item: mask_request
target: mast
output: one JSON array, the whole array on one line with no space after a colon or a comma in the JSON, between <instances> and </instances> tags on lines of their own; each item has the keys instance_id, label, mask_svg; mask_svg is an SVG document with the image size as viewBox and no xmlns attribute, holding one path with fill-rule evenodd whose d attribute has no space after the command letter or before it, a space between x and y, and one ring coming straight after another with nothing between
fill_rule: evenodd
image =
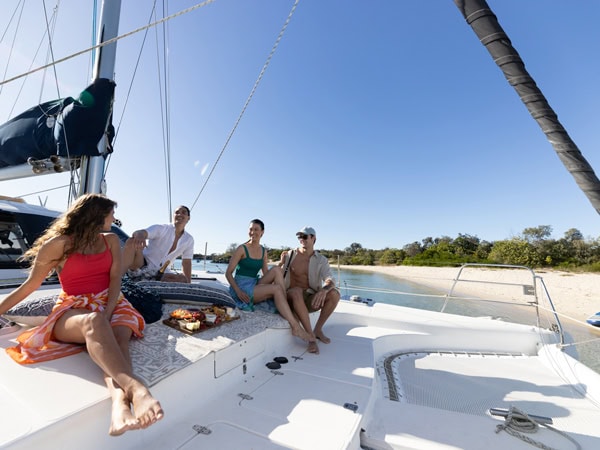
<instances>
[{"instance_id":1,"label":"mast","mask_svg":"<svg viewBox=\"0 0 600 450\"><path fill-rule=\"evenodd\" d=\"M104 176L105 160L109 152L106 132L99 142L97 148L101 156L83 156L81 160L81 182L78 195L86 193L106 193L106 187ZM118 36L119 21L121 6L121 0L103 0L101 9L100 22L98 29L97 44L107 41ZM114 76L117 43L115 42L97 49L92 80L102 78L113 80ZM110 117L107 126L107 128L110 122Z\"/></svg>"},{"instance_id":2,"label":"mast","mask_svg":"<svg viewBox=\"0 0 600 450\"><path fill-rule=\"evenodd\" d=\"M585 194L595 209L600 215L600 181L595 174L593 169L559 121L557 115L551 107L531 76L526 69L522 60L485 0L454 0L456 5L503 73L507 80L516 91L532 116L539 125L556 152L563 164L571 174L580 188Z\"/></svg>"}]
</instances>

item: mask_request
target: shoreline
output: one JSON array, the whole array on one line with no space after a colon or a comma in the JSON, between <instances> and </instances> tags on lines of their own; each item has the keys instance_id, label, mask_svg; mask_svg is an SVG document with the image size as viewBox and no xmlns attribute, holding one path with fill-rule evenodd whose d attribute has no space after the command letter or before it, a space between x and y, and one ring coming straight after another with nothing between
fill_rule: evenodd
<instances>
[{"instance_id":1,"label":"shoreline","mask_svg":"<svg viewBox=\"0 0 600 450\"><path fill-rule=\"evenodd\" d=\"M586 319L600 310L600 274L594 273L576 273L551 270L539 270L534 273L543 279L556 310L560 314L585 323ZM441 294L448 292L452 286L454 279L458 275L459 268L449 267L405 266L352 266L340 265L340 269L383 274L415 283L428 288L439 290ZM509 272L487 268L469 268L469 279L483 279L492 281L500 284L514 281ZM489 298L494 295L494 288L489 286L477 285L470 284L468 292L473 295ZM531 280L530 272L523 271L523 280ZM455 293L464 294L467 290L456 287ZM330 267L334 273L337 266ZM523 281L523 284L529 284L529 281Z\"/></svg>"}]
</instances>

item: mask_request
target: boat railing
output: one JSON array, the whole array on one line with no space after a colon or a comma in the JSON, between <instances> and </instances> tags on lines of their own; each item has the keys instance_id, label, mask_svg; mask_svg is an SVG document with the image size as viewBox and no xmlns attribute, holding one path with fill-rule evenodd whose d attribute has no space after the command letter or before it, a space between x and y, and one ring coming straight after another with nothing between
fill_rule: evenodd
<instances>
[{"instance_id":1,"label":"boat railing","mask_svg":"<svg viewBox=\"0 0 600 450\"><path fill-rule=\"evenodd\" d=\"M549 329L559 335L560 345L564 345L565 339L562 325L543 278L526 266L514 265L469 263L461 266L453 279L447 279L449 287L438 290L432 288L419 292L408 292L377 287L377 288L352 285L345 281L340 281L343 299L371 304L377 303L377 295L395 299L389 303L448 313L481 317L491 317L496 319L535 325L539 328ZM513 272L509 280L497 281L497 277L488 276L486 270L493 271L500 270ZM419 284L419 280L414 280L407 276L406 280ZM349 292L358 292L361 296L349 295ZM372 295L375 301L362 297ZM476 285L482 285L478 290Z\"/></svg>"},{"instance_id":2,"label":"boat railing","mask_svg":"<svg viewBox=\"0 0 600 450\"><path fill-rule=\"evenodd\" d=\"M559 336L561 346L565 344L563 328L559 317L547 288L542 277L536 274L534 270L526 266L516 265L496 264L466 263L460 267L451 287L440 312L444 312L449 300L459 298L465 300L464 296L454 295L456 288L459 283L478 283L490 285L505 286L514 286L523 288L523 294L533 296L533 300L528 303L536 308L536 326L541 327L540 304L540 298L538 286L543 290L544 297L548 302L549 307L544 309L549 311L556 322L553 327ZM501 282L497 281L465 278L464 275L469 268L490 269L521 270L529 273L531 280L531 284L512 282Z\"/></svg>"}]
</instances>

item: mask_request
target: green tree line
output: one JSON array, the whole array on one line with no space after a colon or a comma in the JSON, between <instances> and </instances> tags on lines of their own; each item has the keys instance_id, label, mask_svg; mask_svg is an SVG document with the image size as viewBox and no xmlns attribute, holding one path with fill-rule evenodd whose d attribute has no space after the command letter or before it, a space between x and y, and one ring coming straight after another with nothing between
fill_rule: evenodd
<instances>
[{"instance_id":1,"label":"green tree line","mask_svg":"<svg viewBox=\"0 0 600 450\"><path fill-rule=\"evenodd\" d=\"M468 234L460 234L454 238L444 236L436 238L429 237L405 245L401 248L388 248L377 250L364 248L360 243L354 243L342 250L318 250L333 263L347 265L402 265L425 266L457 266L468 263L505 264L522 265L534 268L554 268L566 270L578 270L592 272L600 272L600 238L585 238L579 230L572 228L565 232L561 239L552 239L552 227L548 225L541 225L536 227L526 228L518 235L509 239L490 242ZM227 262L238 244L231 244L225 253L210 255L214 262ZM282 252L289 249L269 249L268 253L270 261L278 261Z\"/></svg>"}]
</instances>

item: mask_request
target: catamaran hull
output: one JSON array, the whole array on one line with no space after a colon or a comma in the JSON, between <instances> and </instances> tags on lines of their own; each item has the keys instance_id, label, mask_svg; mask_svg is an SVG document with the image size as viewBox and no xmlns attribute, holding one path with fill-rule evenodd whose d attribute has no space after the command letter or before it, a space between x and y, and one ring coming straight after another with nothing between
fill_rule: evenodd
<instances>
[{"instance_id":1,"label":"catamaran hull","mask_svg":"<svg viewBox=\"0 0 600 450\"><path fill-rule=\"evenodd\" d=\"M209 353L151 386L152 392L162 402L166 418L145 430L128 432L119 437L108 437L110 402L99 371L85 354L24 368L0 355L2 386L2 447L21 449L52 444L58 448L157 448L233 448L358 449L362 444L368 448L481 448L529 448L507 433L494 433L501 420L488 414L488 408L507 408L514 404L532 414L552 417L556 427L572 434L584 448L598 448L600 411L592 399L600 396L592 387L600 385L599 376L556 348L554 335L531 327L380 304L371 307L342 301L328 323L327 331L333 342L320 345L320 355L306 353L306 344L293 337L285 325L253 330L248 336ZM538 435L548 446L562 445L561 436L544 429ZM289 362L275 371L264 366L278 356L285 356ZM241 320L223 331L223 339L237 326L252 326ZM156 343L155 352L169 343ZM1 337L5 348L10 337ZM153 340L151 332L144 339Z\"/></svg>"}]
</instances>

